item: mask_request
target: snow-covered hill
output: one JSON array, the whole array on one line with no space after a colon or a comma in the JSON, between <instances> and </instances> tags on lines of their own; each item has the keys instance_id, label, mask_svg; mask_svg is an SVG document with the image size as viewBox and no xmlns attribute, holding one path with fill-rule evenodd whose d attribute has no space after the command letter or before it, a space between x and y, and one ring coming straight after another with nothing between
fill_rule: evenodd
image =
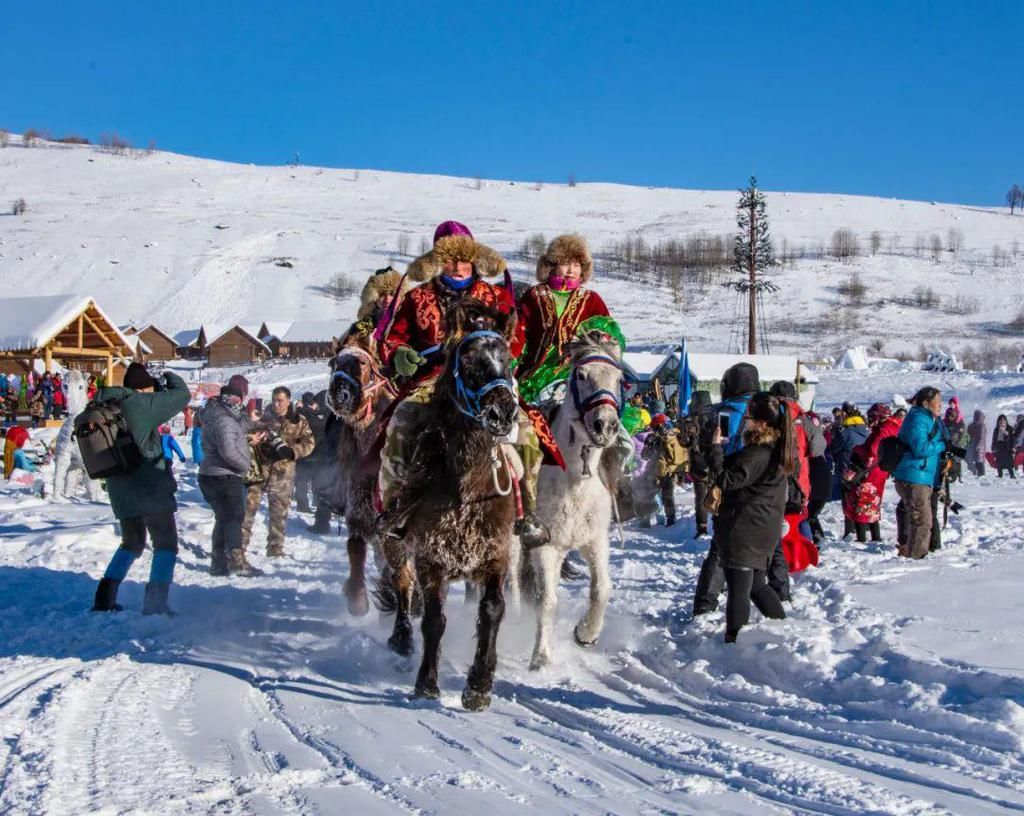
<instances>
[{"instance_id":1,"label":"snow-covered hill","mask_svg":"<svg viewBox=\"0 0 1024 816\"><path fill-rule=\"evenodd\" d=\"M480 239L511 254L531 235L578 231L589 238L595 251L637 233L648 243L700 233L732 234L736 192L642 188L607 184L537 185L370 171L236 165L159 152L119 156L86 147L22 148L16 140L0 153L0 206L23 197L29 206L25 216L0 218L0 281L5 292L90 291L119 320L154 321L172 331L212 322L352 318L355 301L337 304L319 289L337 272L359 278L390 261L406 264L441 219L454 218L468 223ZM866 255L852 263L805 258L774 272L782 291L767 300L777 347L821 355L849 343L883 340L887 352L916 351L921 342L980 343L994 337L1021 309L1019 282L1024 256L1012 257L1024 234L1024 218L996 209L839 195L768 193L768 209L776 245L816 253L841 226L854 230ZM736 296L718 285L685 288L681 306L664 291L638 292L636 284L602 277L599 263L596 285L637 345L659 344L685 333L697 349L726 350L736 313ZM837 289L856 270L867 289L861 309L836 311ZM963 233L961 252L941 251L939 261L914 255L915 245L928 246L934 234L946 245L950 229ZM922 309L896 301L918 286L931 287L939 298L939 309ZM881 232L880 254L870 256L871 232ZM1010 257L1001 266L991 265L996 244ZM516 276L529 277L529 263L516 261ZM289 258L292 269L274 264Z\"/></svg>"}]
</instances>

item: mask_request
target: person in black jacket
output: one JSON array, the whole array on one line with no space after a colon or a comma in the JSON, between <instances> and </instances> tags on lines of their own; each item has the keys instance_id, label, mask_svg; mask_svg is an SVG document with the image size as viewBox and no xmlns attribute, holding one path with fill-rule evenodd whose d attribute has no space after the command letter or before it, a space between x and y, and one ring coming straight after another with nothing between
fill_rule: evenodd
<instances>
[{"instance_id":1,"label":"person in black jacket","mask_svg":"<svg viewBox=\"0 0 1024 816\"><path fill-rule=\"evenodd\" d=\"M313 434L315 445L313 452L308 456L296 462L296 473L294 495L298 512L308 513L313 511L310 501L310 493L313 489L313 484L322 459L323 454L326 420L326 411L323 402L312 392L306 392L301 399L301 403L296 409L297 413L305 418Z\"/></svg>"},{"instance_id":2,"label":"person in black jacket","mask_svg":"<svg viewBox=\"0 0 1024 816\"><path fill-rule=\"evenodd\" d=\"M696 527L695 538L706 536L708 532L708 513L704 506L707 491L708 477L708 469L704 452L710 446L716 418L711 409L711 394L707 391L696 391L692 395L689 410L689 415L685 418L681 432L684 444L689 447L689 474L693 485L694 495Z\"/></svg>"},{"instance_id":3,"label":"person in black jacket","mask_svg":"<svg viewBox=\"0 0 1024 816\"><path fill-rule=\"evenodd\" d=\"M725 571L727 591L725 642L735 642L738 632L749 620L751 601L766 617L780 619L786 617L781 600L767 582L768 563L781 537L788 490L788 476L794 472L796 457L792 424L781 401L767 392L759 392L751 398L745 419L742 448L726 456L720 444L712 445L710 452L712 469L717 473L714 484L723 492L715 526L715 539ZM715 443L721 442L720 431L716 428Z\"/></svg>"}]
</instances>

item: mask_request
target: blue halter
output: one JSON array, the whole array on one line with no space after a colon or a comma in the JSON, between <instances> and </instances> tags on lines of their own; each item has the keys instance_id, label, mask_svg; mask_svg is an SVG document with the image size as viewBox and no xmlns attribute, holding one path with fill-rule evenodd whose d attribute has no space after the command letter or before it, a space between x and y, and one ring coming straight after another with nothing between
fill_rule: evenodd
<instances>
[{"instance_id":1,"label":"blue halter","mask_svg":"<svg viewBox=\"0 0 1024 816\"><path fill-rule=\"evenodd\" d=\"M607 389L600 389L593 392L581 401L576 376L570 376L570 390L574 406L581 420L587 412L603 405L614 407L621 418L625 406L624 393L624 383L620 381L620 387L618 395ZM574 373L576 368L589 363L599 363L611 366L621 371L621 365L611 357L604 355L589 355L578 360L574 365Z\"/></svg>"},{"instance_id":2,"label":"blue halter","mask_svg":"<svg viewBox=\"0 0 1024 816\"><path fill-rule=\"evenodd\" d=\"M514 394L513 384L507 378L496 378L484 384L480 389L476 390L470 388L464 384L461 373L461 353L464 346L469 340L486 337L493 337L505 340L504 336L497 332L489 330L479 330L468 333L461 338L454 352L453 377L455 382L456 392L453 401L457 409L464 415L480 423L483 410L480 401L485 395L498 388L504 388Z\"/></svg>"}]
</instances>

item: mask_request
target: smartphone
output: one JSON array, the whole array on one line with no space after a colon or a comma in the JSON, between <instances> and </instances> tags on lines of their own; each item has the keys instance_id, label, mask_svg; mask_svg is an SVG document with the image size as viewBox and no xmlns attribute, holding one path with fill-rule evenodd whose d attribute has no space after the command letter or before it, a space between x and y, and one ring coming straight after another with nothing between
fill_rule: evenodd
<instances>
[{"instance_id":1,"label":"smartphone","mask_svg":"<svg viewBox=\"0 0 1024 816\"><path fill-rule=\"evenodd\" d=\"M728 413L720 413L718 416L719 431L723 439L728 439L730 434L731 415Z\"/></svg>"}]
</instances>

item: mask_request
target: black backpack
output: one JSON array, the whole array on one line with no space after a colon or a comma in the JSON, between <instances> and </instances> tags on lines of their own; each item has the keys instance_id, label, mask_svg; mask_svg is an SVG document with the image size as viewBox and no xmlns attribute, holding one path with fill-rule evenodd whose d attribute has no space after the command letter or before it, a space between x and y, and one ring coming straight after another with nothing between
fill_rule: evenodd
<instances>
[{"instance_id":1,"label":"black backpack","mask_svg":"<svg viewBox=\"0 0 1024 816\"><path fill-rule=\"evenodd\" d=\"M143 463L143 455L127 426L119 401L98 403L90 402L82 412L75 417L73 438L77 441L87 473L93 480L132 473Z\"/></svg>"},{"instance_id":2,"label":"black backpack","mask_svg":"<svg viewBox=\"0 0 1024 816\"><path fill-rule=\"evenodd\" d=\"M883 471L887 473L892 474L897 468L909 449L906 443L898 436L892 436L884 439L880 442L878 449L878 467Z\"/></svg>"}]
</instances>

